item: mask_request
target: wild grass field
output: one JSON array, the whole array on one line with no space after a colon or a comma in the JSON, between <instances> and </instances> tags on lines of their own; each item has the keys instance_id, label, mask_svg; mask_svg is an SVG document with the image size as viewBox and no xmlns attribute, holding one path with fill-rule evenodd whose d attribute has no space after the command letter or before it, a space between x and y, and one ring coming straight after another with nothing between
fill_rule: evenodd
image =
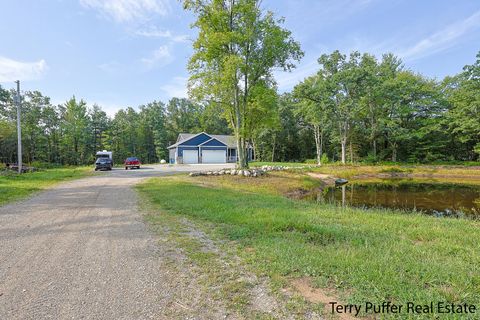
<instances>
[{"instance_id":1,"label":"wild grass field","mask_svg":"<svg viewBox=\"0 0 480 320\"><path fill-rule=\"evenodd\" d=\"M414 178L432 178L442 180L448 179L457 182L464 181L474 183L480 183L480 163L475 162L462 165L456 164L430 164L421 165L388 163L379 165L361 164L348 164L344 165L337 163L325 164L321 166L296 162L289 163L275 162L253 162L249 165L253 167L260 167L265 165L278 166L286 166L301 169L305 171L321 173L349 179L352 178L373 178L395 176L406 176Z\"/></svg>"},{"instance_id":2,"label":"wild grass field","mask_svg":"<svg viewBox=\"0 0 480 320\"><path fill-rule=\"evenodd\" d=\"M154 205L157 213L148 219L154 224L168 216L184 217L200 225L206 225L210 233L235 245L242 260L260 275L266 275L275 282L278 288L294 288L300 282L342 302L357 303L390 301L394 303L442 301L454 303L478 303L480 299L480 237L478 221L430 217L417 214L403 214L390 210L345 208L288 199L283 195L286 190L314 182L300 174L283 172L256 179L237 177L190 177L182 176L155 178L150 179L138 187L139 192Z\"/></svg>"}]
</instances>

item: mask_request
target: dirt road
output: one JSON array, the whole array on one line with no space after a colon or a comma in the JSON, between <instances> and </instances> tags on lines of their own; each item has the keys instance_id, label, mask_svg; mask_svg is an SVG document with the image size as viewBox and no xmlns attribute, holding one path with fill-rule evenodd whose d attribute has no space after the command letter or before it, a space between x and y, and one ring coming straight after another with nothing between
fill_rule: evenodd
<instances>
[{"instance_id":1,"label":"dirt road","mask_svg":"<svg viewBox=\"0 0 480 320\"><path fill-rule=\"evenodd\" d=\"M159 246L156 238L147 230L137 206L137 196L131 187L146 177L192 170L192 168L184 167L178 169L161 169L151 168L135 172L119 170L92 177L65 183L23 202L0 207L0 319L153 319L196 318L213 319L226 317L224 306L209 306L208 299L195 282L195 277L190 277L188 269L183 269L179 260L172 256L172 250Z\"/></svg>"}]
</instances>

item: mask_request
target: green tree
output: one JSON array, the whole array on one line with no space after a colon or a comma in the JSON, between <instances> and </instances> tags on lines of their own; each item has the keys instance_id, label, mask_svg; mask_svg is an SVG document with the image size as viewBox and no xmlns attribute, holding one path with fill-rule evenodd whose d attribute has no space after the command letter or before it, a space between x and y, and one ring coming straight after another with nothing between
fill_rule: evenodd
<instances>
[{"instance_id":1,"label":"green tree","mask_svg":"<svg viewBox=\"0 0 480 320\"><path fill-rule=\"evenodd\" d=\"M22 102L22 114L21 118L22 128L22 138L24 155L28 162L37 161L48 161L48 155L46 154L47 136L45 130L45 124L43 120L43 115L44 109L50 105L50 98L44 96L38 91L28 91L23 95Z\"/></svg>"},{"instance_id":2,"label":"green tree","mask_svg":"<svg viewBox=\"0 0 480 320\"><path fill-rule=\"evenodd\" d=\"M94 104L91 109L88 110L88 129L90 133L88 150L93 157L97 151L103 150L106 138L106 133L108 129L110 120L105 112L96 104Z\"/></svg>"},{"instance_id":3,"label":"green tree","mask_svg":"<svg viewBox=\"0 0 480 320\"><path fill-rule=\"evenodd\" d=\"M269 133L272 140L272 152L271 161L274 161L277 142L277 133L282 130L279 130L280 121L277 96L276 92L272 90L262 90L265 88L256 88L265 92L256 92L252 94L252 100L250 104L250 108L247 109L248 113L245 118L245 123L244 127L249 137L248 142L253 145L254 151L259 151L255 149L256 143L262 135L266 135L267 138Z\"/></svg>"},{"instance_id":4,"label":"green tree","mask_svg":"<svg viewBox=\"0 0 480 320\"><path fill-rule=\"evenodd\" d=\"M449 123L453 133L456 134L461 142L469 145L471 152L469 158L474 159L473 151L477 154L477 159L480 155L480 51L477 55L477 59L474 64L465 66L463 72L458 75L453 79L446 79L450 82L450 86L447 90L447 97L452 106L448 116Z\"/></svg>"},{"instance_id":5,"label":"green tree","mask_svg":"<svg viewBox=\"0 0 480 320\"><path fill-rule=\"evenodd\" d=\"M289 70L294 67L292 60L299 60L303 55L299 44L292 39L291 32L281 27L282 19L275 19L271 12L262 12L259 0L213 0L207 1L183 0L184 6L187 10L191 10L198 17L193 26L199 29L199 34L193 46L194 53L190 60L188 67L191 74L189 82L190 95L198 100L216 103L224 113L236 136L238 155L238 166L242 168L247 167L247 143L251 136L251 128L260 123L264 119L250 119L258 112L251 112L251 108L260 108L261 96L272 96L275 91L275 85L272 74L274 67Z\"/></svg>"},{"instance_id":6,"label":"green tree","mask_svg":"<svg viewBox=\"0 0 480 320\"><path fill-rule=\"evenodd\" d=\"M0 162L14 162L16 155L16 129L14 121L9 110L12 100L11 102L10 92L2 88L0 84Z\"/></svg>"},{"instance_id":7,"label":"green tree","mask_svg":"<svg viewBox=\"0 0 480 320\"><path fill-rule=\"evenodd\" d=\"M172 144L177 138L179 133L195 133L202 131L201 126L201 118L203 110L202 106L184 98L172 98L168 103L166 109L166 119L165 119L168 132L168 139Z\"/></svg>"},{"instance_id":8,"label":"green tree","mask_svg":"<svg viewBox=\"0 0 480 320\"><path fill-rule=\"evenodd\" d=\"M331 87L323 73L319 73L307 78L294 88L294 94L297 99L297 108L296 112L302 117L303 121L313 129L316 151L316 159L317 165L321 165L323 152L325 133L332 127L333 103Z\"/></svg>"},{"instance_id":9,"label":"green tree","mask_svg":"<svg viewBox=\"0 0 480 320\"><path fill-rule=\"evenodd\" d=\"M16 127L14 123L4 119L0 119L0 162L5 162L7 163L12 162L16 162L17 141L16 138Z\"/></svg>"},{"instance_id":10,"label":"green tree","mask_svg":"<svg viewBox=\"0 0 480 320\"><path fill-rule=\"evenodd\" d=\"M168 154L167 153L168 142L165 111L165 104L155 101L140 107L140 126L142 133L142 138L144 146L144 150L146 151L146 157L144 161L151 163L156 162L161 159L166 159Z\"/></svg>"},{"instance_id":11,"label":"green tree","mask_svg":"<svg viewBox=\"0 0 480 320\"><path fill-rule=\"evenodd\" d=\"M371 145L371 156L375 162L378 158L378 141L381 137L383 130L383 126L386 115L386 110L385 106L388 105L388 93L385 84L390 80L396 77L397 73L403 69L401 60L396 57L392 54L384 54L380 64L373 55L366 54L362 56L361 67L364 72L364 82L363 95L360 100L360 108L366 124L365 132L368 136L368 140Z\"/></svg>"},{"instance_id":12,"label":"green tree","mask_svg":"<svg viewBox=\"0 0 480 320\"><path fill-rule=\"evenodd\" d=\"M74 95L72 98L65 103L65 107L62 124L64 137L63 138L63 154L65 161L69 164L80 164L85 163L86 153L86 139L88 136L88 119L86 102L82 100L77 101Z\"/></svg>"},{"instance_id":13,"label":"green tree","mask_svg":"<svg viewBox=\"0 0 480 320\"><path fill-rule=\"evenodd\" d=\"M222 113L218 112L219 108L215 104L211 103L206 105L200 115L200 127L202 131L213 134L221 134L230 135L232 132L225 117L223 117Z\"/></svg>"},{"instance_id":14,"label":"green tree","mask_svg":"<svg viewBox=\"0 0 480 320\"><path fill-rule=\"evenodd\" d=\"M387 113L384 122L384 130L385 138L389 145L391 150L391 160L395 162L398 158L398 152L400 145L406 146L414 141L412 152L418 147L420 129L425 126L424 120L438 115L436 108L437 104L436 95L436 83L410 71L401 71L392 79L385 84L386 107Z\"/></svg>"},{"instance_id":15,"label":"green tree","mask_svg":"<svg viewBox=\"0 0 480 320\"><path fill-rule=\"evenodd\" d=\"M60 110L56 106L48 105L44 107L42 114L42 119L44 126L44 133L46 137L46 157L42 160L51 163L61 163L61 152L60 143L62 139L61 132L61 127Z\"/></svg>"},{"instance_id":16,"label":"green tree","mask_svg":"<svg viewBox=\"0 0 480 320\"><path fill-rule=\"evenodd\" d=\"M347 143L356 119L360 112L360 100L362 96L364 88L364 71L361 67L360 63L361 55L357 52L352 52L347 60L347 55L341 54L338 50L329 55L324 54L318 60L320 65L319 76L324 79L325 87L325 92L330 94L332 115L335 121L335 125L337 128L337 138L341 145L341 162L345 165L346 159Z\"/></svg>"},{"instance_id":17,"label":"green tree","mask_svg":"<svg viewBox=\"0 0 480 320\"><path fill-rule=\"evenodd\" d=\"M0 118L6 118L7 116L7 111L8 105L11 101L10 93L7 89L6 91L0 84Z\"/></svg>"}]
</instances>

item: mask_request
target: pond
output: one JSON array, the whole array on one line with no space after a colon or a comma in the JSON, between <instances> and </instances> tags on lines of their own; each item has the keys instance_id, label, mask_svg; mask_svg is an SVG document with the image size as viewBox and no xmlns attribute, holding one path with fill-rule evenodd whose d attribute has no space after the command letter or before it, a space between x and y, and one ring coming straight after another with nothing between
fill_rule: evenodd
<instances>
[{"instance_id":1,"label":"pond","mask_svg":"<svg viewBox=\"0 0 480 320\"><path fill-rule=\"evenodd\" d=\"M445 183L440 183L432 181L424 181L399 179L381 179L375 182L369 182L355 181L341 187L332 187L321 190L315 190L305 195L304 199L317 202L328 203L364 208L388 208L406 211L415 211L431 215L442 217L446 216L476 219L480 219L480 186L473 186L461 184Z\"/></svg>"}]
</instances>

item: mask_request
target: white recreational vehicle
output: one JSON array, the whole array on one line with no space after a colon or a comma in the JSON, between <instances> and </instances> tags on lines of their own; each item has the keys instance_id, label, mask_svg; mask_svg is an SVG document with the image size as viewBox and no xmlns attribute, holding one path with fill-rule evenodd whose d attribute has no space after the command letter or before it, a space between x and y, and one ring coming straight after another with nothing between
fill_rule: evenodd
<instances>
[{"instance_id":1,"label":"white recreational vehicle","mask_svg":"<svg viewBox=\"0 0 480 320\"><path fill-rule=\"evenodd\" d=\"M113 164L113 153L110 151L105 150L101 151L98 151L96 154L96 159L103 158L109 158L112 162Z\"/></svg>"}]
</instances>

